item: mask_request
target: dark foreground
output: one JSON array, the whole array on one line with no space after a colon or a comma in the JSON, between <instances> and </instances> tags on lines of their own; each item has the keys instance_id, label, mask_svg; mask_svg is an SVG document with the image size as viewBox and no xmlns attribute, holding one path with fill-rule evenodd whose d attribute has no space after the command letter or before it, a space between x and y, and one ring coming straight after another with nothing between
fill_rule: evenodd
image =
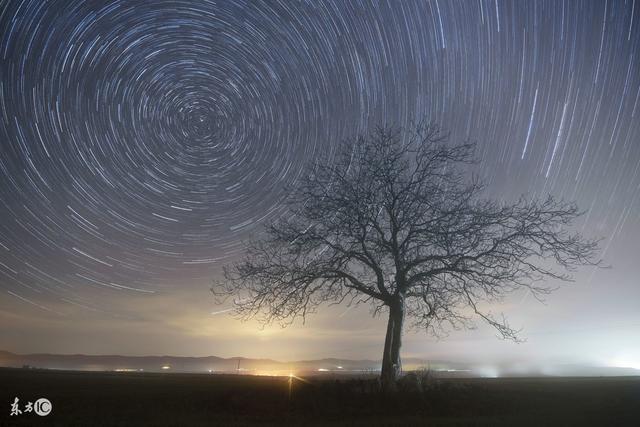
<instances>
[{"instance_id":1,"label":"dark foreground","mask_svg":"<svg viewBox=\"0 0 640 427\"><path fill-rule=\"evenodd\" d=\"M210 375L45 371L0 368L0 426L196 426L239 425L332 425L346 426L393 425L477 426L562 425L640 426L640 377L599 378L546 378L430 380L422 392L410 387L392 396L386 396L376 391L375 381L364 379L330 379L311 378L308 383L295 379L289 396L289 378L224 375ZM32 412L10 417L11 405L16 396L21 400L19 406L22 411L26 403L44 397L51 401L53 409L49 415L41 417Z\"/></svg>"}]
</instances>

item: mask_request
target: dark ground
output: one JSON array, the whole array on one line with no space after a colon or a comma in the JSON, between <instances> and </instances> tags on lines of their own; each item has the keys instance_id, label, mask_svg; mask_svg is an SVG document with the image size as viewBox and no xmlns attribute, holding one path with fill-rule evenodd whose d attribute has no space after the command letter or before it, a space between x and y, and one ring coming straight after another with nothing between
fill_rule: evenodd
<instances>
[{"instance_id":1,"label":"dark ground","mask_svg":"<svg viewBox=\"0 0 640 427\"><path fill-rule=\"evenodd\" d=\"M332 379L310 378L308 384L294 379L292 393L289 399L288 378L221 375L80 372L0 368L0 426L202 426L233 425L329 425L349 426L392 425L481 426L537 426L558 425L640 426L640 377L588 378L441 379L429 381L425 392L406 390L392 396L386 396L376 391L376 382L365 379ZM52 402L53 412L43 418L31 412L10 418L11 404L15 397L19 397L21 411L25 403L45 396Z\"/></svg>"}]
</instances>

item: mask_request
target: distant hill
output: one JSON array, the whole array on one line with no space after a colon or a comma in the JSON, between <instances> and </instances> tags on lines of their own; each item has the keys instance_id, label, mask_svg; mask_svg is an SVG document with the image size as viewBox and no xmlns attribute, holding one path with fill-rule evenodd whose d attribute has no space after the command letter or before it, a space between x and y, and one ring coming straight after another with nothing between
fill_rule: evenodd
<instances>
[{"instance_id":1,"label":"distant hill","mask_svg":"<svg viewBox=\"0 0 640 427\"><path fill-rule=\"evenodd\" d=\"M253 359L240 357L222 358L214 356L200 357L148 356L94 355L75 354L71 355L47 354L28 354L22 355L0 350L0 366L9 367L26 367L48 369L81 370L92 371L137 370L152 372L187 372L196 373L217 372L233 372L263 374L290 372L313 371L317 372L378 370L380 366L379 362L368 360L354 360L330 359L312 360L293 362L281 362L268 359Z\"/></svg>"},{"instance_id":2,"label":"distant hill","mask_svg":"<svg viewBox=\"0 0 640 427\"><path fill-rule=\"evenodd\" d=\"M200 357L154 356L89 355L77 354L70 355L50 354L17 354L5 351L0 351L0 366L9 367L25 367L47 369L82 370L93 371L138 370L153 372L185 372L196 373L221 372L234 372L260 374L299 372L311 373L338 372L376 372L380 369L381 361L369 360L354 360L334 358L288 362L282 362L269 359L255 359L239 357L223 358L214 356ZM427 362L419 359L404 359L405 368L414 369L427 366Z\"/></svg>"},{"instance_id":3,"label":"distant hill","mask_svg":"<svg viewBox=\"0 0 640 427\"><path fill-rule=\"evenodd\" d=\"M75 354L71 355L51 354L28 354L22 355L0 350L0 367L71 370L92 371L134 371L157 372L202 373L235 373L261 375L287 375L291 373L308 375L377 373L381 365L380 361L364 359L358 360L331 358L285 362L268 359L255 359L239 357L223 358L214 356L200 357L154 356L91 355ZM430 369L442 377L546 376L640 376L640 370L629 368L622 368L582 365L558 365L542 368L514 369L509 366L488 367L479 365L425 360L414 358L403 359L403 370Z\"/></svg>"}]
</instances>

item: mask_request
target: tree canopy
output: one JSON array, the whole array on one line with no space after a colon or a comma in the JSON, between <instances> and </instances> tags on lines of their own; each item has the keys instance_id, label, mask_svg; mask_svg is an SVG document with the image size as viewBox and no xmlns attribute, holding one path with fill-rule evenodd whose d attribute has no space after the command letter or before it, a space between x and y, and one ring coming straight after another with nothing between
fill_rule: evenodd
<instances>
[{"instance_id":1,"label":"tree canopy","mask_svg":"<svg viewBox=\"0 0 640 427\"><path fill-rule=\"evenodd\" d=\"M383 380L386 362L391 382L400 366L399 352L404 321L435 334L454 328L471 326L474 316L491 324L502 337L518 340L517 331L510 327L505 318L485 310L485 303L498 301L513 290L526 289L539 298L554 289L547 279L571 280L570 273L579 265L599 265L597 240L587 239L569 227L581 213L576 205L550 196L540 200L523 197L511 203L483 197L484 184L468 171L474 160L474 143L451 145L439 126L419 124L409 130L393 127L378 127L373 132L342 143L334 158L313 163L286 201L287 213L266 225L264 232L248 244L245 258L225 268L225 280L213 290L218 295L234 295L236 312L244 318L256 317L265 322L288 322L304 317L323 303L371 304L375 313L389 310L389 322L383 359Z\"/></svg>"}]
</instances>

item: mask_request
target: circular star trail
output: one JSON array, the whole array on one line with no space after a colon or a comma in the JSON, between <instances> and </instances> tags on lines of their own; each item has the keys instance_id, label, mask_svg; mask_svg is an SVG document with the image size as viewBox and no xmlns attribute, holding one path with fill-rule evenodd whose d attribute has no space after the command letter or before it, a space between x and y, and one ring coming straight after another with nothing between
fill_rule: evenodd
<instances>
[{"instance_id":1,"label":"circular star trail","mask_svg":"<svg viewBox=\"0 0 640 427\"><path fill-rule=\"evenodd\" d=\"M482 173L495 195L542 194L549 192L577 201L588 213L582 226L608 236L607 250L615 250L618 235L640 236L638 218L640 175L640 5L635 1L431 1L375 3L344 2L82 1L2 1L0 20L0 85L2 126L0 130L0 287L7 298L47 310L54 300L86 308L93 292L156 292L211 278L223 263L234 258L242 248L242 241L267 219L283 214L282 201L309 161L331 152L339 141L381 123L405 124L424 116L451 130L453 140L477 139Z\"/></svg>"}]
</instances>

